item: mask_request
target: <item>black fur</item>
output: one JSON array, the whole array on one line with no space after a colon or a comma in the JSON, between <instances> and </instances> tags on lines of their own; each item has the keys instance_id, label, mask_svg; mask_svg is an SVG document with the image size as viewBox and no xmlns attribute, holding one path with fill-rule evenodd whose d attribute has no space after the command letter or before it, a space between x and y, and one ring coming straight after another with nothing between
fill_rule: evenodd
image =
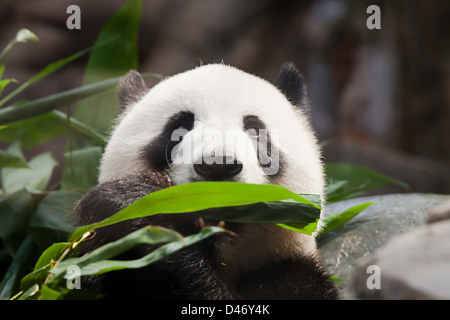
<instances>
[{"instance_id":1,"label":"black fur","mask_svg":"<svg viewBox=\"0 0 450 320\"><path fill-rule=\"evenodd\" d=\"M309 106L306 87L302 74L298 70L293 63L285 63L282 67L278 78L275 85L285 96L294 106L300 107L308 110Z\"/></svg>"},{"instance_id":2,"label":"black fur","mask_svg":"<svg viewBox=\"0 0 450 320\"><path fill-rule=\"evenodd\" d=\"M172 133L177 129L182 128L189 131L193 128L195 117L191 112L182 111L174 115L168 120L159 136L153 140L141 150L140 156L151 170L155 170L159 172L164 169L167 169L172 161L171 155L173 148L182 140L182 136L178 141L172 141L171 139Z\"/></svg>"},{"instance_id":3,"label":"black fur","mask_svg":"<svg viewBox=\"0 0 450 320\"><path fill-rule=\"evenodd\" d=\"M129 106L140 101L142 98L149 90L146 85L141 75L135 70L131 70L124 76L120 79L119 84L118 96L119 98L119 113L124 112L127 108Z\"/></svg>"},{"instance_id":4,"label":"black fur","mask_svg":"<svg viewBox=\"0 0 450 320\"><path fill-rule=\"evenodd\" d=\"M284 159L285 157L279 148L275 150L276 146L272 144L271 139L270 132L266 131L266 136L261 135L260 130L266 130L266 126L264 122L258 117L254 115L246 115L243 120L243 127L245 131L249 132L251 136L255 137L255 146L259 162L263 171L270 179L274 179L282 176L284 169L285 163ZM278 169L274 174L272 166L274 162L278 164ZM268 141L263 141L266 139Z\"/></svg>"},{"instance_id":5,"label":"black fur","mask_svg":"<svg viewBox=\"0 0 450 320\"><path fill-rule=\"evenodd\" d=\"M336 292L318 257L310 256L293 257L241 275L238 279L228 279L223 271L226 266L221 265L216 256L216 244L229 236L221 234L207 239L193 246L180 250L161 261L140 269L116 271L97 276L85 277L81 280L82 285L103 295L107 298L128 299L285 299L336 299ZM172 185L165 175L150 173L149 174L133 175L101 184L89 191L76 207L76 215L80 224L89 224L103 219L115 213L144 195ZM89 252L100 246L146 225L159 225L174 229L185 235L193 234L199 231L192 215L160 215L150 217L130 220L96 230L95 235L81 246L80 254ZM137 259L153 250L156 246L142 245L117 258L122 259ZM234 241L228 237L226 241Z\"/></svg>"}]
</instances>

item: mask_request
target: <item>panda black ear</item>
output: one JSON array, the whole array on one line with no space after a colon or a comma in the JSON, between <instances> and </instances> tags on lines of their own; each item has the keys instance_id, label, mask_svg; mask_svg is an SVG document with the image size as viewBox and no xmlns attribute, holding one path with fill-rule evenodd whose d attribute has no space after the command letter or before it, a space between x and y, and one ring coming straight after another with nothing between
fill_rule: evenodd
<instances>
[{"instance_id":1,"label":"panda black ear","mask_svg":"<svg viewBox=\"0 0 450 320\"><path fill-rule=\"evenodd\" d=\"M119 112L121 113L126 110L127 107L141 100L144 95L149 91L142 77L136 70L131 70L120 79L118 87L119 107L120 108Z\"/></svg>"},{"instance_id":2,"label":"panda black ear","mask_svg":"<svg viewBox=\"0 0 450 320\"><path fill-rule=\"evenodd\" d=\"M275 85L286 97L294 106L305 108L308 108L308 104L306 88L302 74L298 70L292 62L282 64L280 73Z\"/></svg>"}]
</instances>

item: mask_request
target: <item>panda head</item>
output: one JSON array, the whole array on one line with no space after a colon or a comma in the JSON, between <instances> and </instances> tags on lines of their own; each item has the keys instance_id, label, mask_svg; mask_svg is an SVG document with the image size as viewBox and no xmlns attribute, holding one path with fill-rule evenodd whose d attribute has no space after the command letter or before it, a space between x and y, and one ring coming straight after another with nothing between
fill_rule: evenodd
<instances>
[{"instance_id":1,"label":"panda head","mask_svg":"<svg viewBox=\"0 0 450 320\"><path fill-rule=\"evenodd\" d=\"M103 182L130 174L149 171L167 172L174 185L198 181L235 181L264 184L278 184L298 193L311 193L323 195L323 176L319 150L305 111L308 106L305 87L302 76L292 64L283 64L278 80L274 84L232 67L221 64L209 64L165 79L151 89L147 88L141 76L135 71L131 71L121 79L119 87L120 113L101 162L99 182Z\"/></svg>"}]
</instances>

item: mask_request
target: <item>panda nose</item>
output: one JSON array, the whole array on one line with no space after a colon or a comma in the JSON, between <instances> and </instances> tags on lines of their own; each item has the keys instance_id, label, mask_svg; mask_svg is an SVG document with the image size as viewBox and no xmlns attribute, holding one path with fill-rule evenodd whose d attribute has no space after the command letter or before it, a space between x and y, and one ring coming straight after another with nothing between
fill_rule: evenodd
<instances>
[{"instance_id":1,"label":"panda nose","mask_svg":"<svg viewBox=\"0 0 450 320\"><path fill-rule=\"evenodd\" d=\"M220 181L232 178L241 172L243 165L235 159L231 159L228 157L223 157L223 163L215 163L209 164L205 163L203 158L201 164L194 164L194 169L199 175L208 180L213 181Z\"/></svg>"}]
</instances>

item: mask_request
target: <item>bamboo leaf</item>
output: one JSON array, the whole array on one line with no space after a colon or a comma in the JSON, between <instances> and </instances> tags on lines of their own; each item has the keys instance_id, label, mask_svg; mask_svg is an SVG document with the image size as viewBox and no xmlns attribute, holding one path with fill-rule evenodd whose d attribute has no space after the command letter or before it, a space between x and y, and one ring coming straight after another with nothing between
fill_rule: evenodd
<instances>
[{"instance_id":1,"label":"bamboo leaf","mask_svg":"<svg viewBox=\"0 0 450 320\"><path fill-rule=\"evenodd\" d=\"M35 284L23 293L20 296L18 300L25 300L35 296L39 291L40 290L39 285Z\"/></svg>"},{"instance_id":2,"label":"bamboo leaf","mask_svg":"<svg viewBox=\"0 0 450 320\"><path fill-rule=\"evenodd\" d=\"M29 30L25 28L21 29L17 32L15 37L9 42L5 48L0 54L0 65L5 65L6 63L7 58L10 51L14 46L15 44L20 43L34 42L39 41L38 37L32 32ZM1 73L0 76L1 78Z\"/></svg>"},{"instance_id":3,"label":"bamboo leaf","mask_svg":"<svg viewBox=\"0 0 450 320\"><path fill-rule=\"evenodd\" d=\"M35 75L26 81L20 86L9 94L4 98L0 100L0 107L13 98L25 90L33 84L56 71L85 54L91 50L91 48L88 48L81 51L70 56L56 61L50 64L45 67Z\"/></svg>"},{"instance_id":4,"label":"bamboo leaf","mask_svg":"<svg viewBox=\"0 0 450 320\"><path fill-rule=\"evenodd\" d=\"M15 79L2 79L4 80L0 80L0 96L1 96L4 89L9 83L13 82L17 83L18 81ZM1 78L3 71L3 67L0 67L0 78Z\"/></svg>"},{"instance_id":5,"label":"bamboo leaf","mask_svg":"<svg viewBox=\"0 0 450 320\"><path fill-rule=\"evenodd\" d=\"M196 243L218 232L223 232L224 229L217 227L208 227L203 229L200 233L182 238L171 230L158 228L156 231L156 240L155 235L152 231L155 227L145 227L130 234L114 242L104 246L92 252L81 258L73 258L65 260L56 268L51 271L56 277L65 274L67 267L71 265L76 265L80 267L81 275L101 274L102 273L128 268L141 268L160 260L181 249ZM104 258L115 256L123 250L127 250L131 245L136 245L140 243L158 243L172 241L167 244L153 251L149 254L139 259L126 261L112 260L104 260Z\"/></svg>"},{"instance_id":6,"label":"bamboo leaf","mask_svg":"<svg viewBox=\"0 0 450 320\"><path fill-rule=\"evenodd\" d=\"M40 300L62 300L63 298L63 293L58 291L51 288L46 285L43 285L40 291Z\"/></svg>"},{"instance_id":7,"label":"bamboo leaf","mask_svg":"<svg viewBox=\"0 0 450 320\"><path fill-rule=\"evenodd\" d=\"M197 182L188 184L177 185L149 194L107 219L95 224L78 228L71 236L72 241L87 231L129 219L142 217L162 213L175 213L198 212L199 215L228 220L228 214L230 220L235 219L240 221L244 219L238 213L234 212L229 207L247 214L247 209L249 214L248 221L274 223L301 223L305 225L305 221L313 223L319 218L321 208L313 202L283 187L276 185L262 185L233 182ZM219 216L220 211L199 212L209 209L225 207L227 213ZM251 206L244 209L237 206L251 205L262 201L258 210ZM294 200L290 201L277 202L281 200Z\"/></svg>"},{"instance_id":8,"label":"bamboo leaf","mask_svg":"<svg viewBox=\"0 0 450 320\"><path fill-rule=\"evenodd\" d=\"M29 168L2 168L2 184L4 189L7 194L15 192L22 189L33 190L44 190L47 186L52 174L54 168L57 164L50 152L45 152L36 156L28 162Z\"/></svg>"},{"instance_id":9,"label":"bamboo leaf","mask_svg":"<svg viewBox=\"0 0 450 320\"><path fill-rule=\"evenodd\" d=\"M49 270L53 267L54 263L58 260L69 247L71 243L55 243L44 251L39 258L35 265L33 272L30 273L23 277L20 283L20 287L23 292L25 292L34 285L38 285L44 283L48 275Z\"/></svg>"},{"instance_id":10,"label":"bamboo leaf","mask_svg":"<svg viewBox=\"0 0 450 320\"><path fill-rule=\"evenodd\" d=\"M364 204L357 205L346 210L340 213L331 215L332 216L327 217L323 220L325 225L322 230L319 236L322 236L327 233L340 227L345 224L355 216L364 210L368 207L374 203L362 203Z\"/></svg>"},{"instance_id":11,"label":"bamboo leaf","mask_svg":"<svg viewBox=\"0 0 450 320\"><path fill-rule=\"evenodd\" d=\"M64 155L64 164L62 182L61 190L82 189L88 189L97 184L98 168L102 154L102 150L101 147L87 147L85 148L66 152Z\"/></svg>"},{"instance_id":12,"label":"bamboo leaf","mask_svg":"<svg viewBox=\"0 0 450 320\"><path fill-rule=\"evenodd\" d=\"M114 77L121 76L130 70L138 68L138 52L137 37L141 15L142 5L142 0L128 0L126 4L111 17L103 28L96 41L96 43L108 41L106 45L94 49L90 54L83 81L84 86L90 84L103 80L107 77ZM85 100L77 105L74 115L74 117L93 128L104 135L111 127L114 119L117 113L118 103L117 95L115 91L107 91L100 95Z\"/></svg>"},{"instance_id":13,"label":"bamboo leaf","mask_svg":"<svg viewBox=\"0 0 450 320\"><path fill-rule=\"evenodd\" d=\"M45 249L55 243L65 241L73 230L73 228L68 223L73 217L73 208L75 204L81 197L83 193L72 191L57 191L49 194L41 200L28 225L28 232L35 242L40 248Z\"/></svg>"},{"instance_id":14,"label":"bamboo leaf","mask_svg":"<svg viewBox=\"0 0 450 320\"><path fill-rule=\"evenodd\" d=\"M27 226L34 210L33 200L29 192L23 189L6 195L0 202L0 236L4 245L7 249L11 256L15 256L27 234Z\"/></svg>"},{"instance_id":15,"label":"bamboo leaf","mask_svg":"<svg viewBox=\"0 0 450 320\"><path fill-rule=\"evenodd\" d=\"M0 140L6 142L12 143L19 136L21 144L24 148L32 148L59 137L68 136L71 129L81 134L90 139L99 146L106 146L106 138L101 135L93 129L72 117L67 117L67 115L57 110L53 110L53 111L30 118L14 122L0 128Z\"/></svg>"},{"instance_id":16,"label":"bamboo leaf","mask_svg":"<svg viewBox=\"0 0 450 320\"><path fill-rule=\"evenodd\" d=\"M10 299L14 293L17 292L19 286L20 280L26 273L28 268L33 261L34 258L37 251L36 245L33 242L30 237L25 237L16 254L13 260L5 274L1 283L0 284L0 300Z\"/></svg>"},{"instance_id":17,"label":"bamboo leaf","mask_svg":"<svg viewBox=\"0 0 450 320\"><path fill-rule=\"evenodd\" d=\"M387 185L396 185L406 190L411 190L408 184L360 166L344 163L329 163L325 165L326 175L331 182L327 187L327 200L329 203L343 200L361 195L368 191Z\"/></svg>"},{"instance_id":18,"label":"bamboo leaf","mask_svg":"<svg viewBox=\"0 0 450 320\"><path fill-rule=\"evenodd\" d=\"M21 157L13 154L7 151L1 150L0 151L0 167L4 167L23 168L28 168L28 165L25 160Z\"/></svg>"},{"instance_id":19,"label":"bamboo leaf","mask_svg":"<svg viewBox=\"0 0 450 320\"><path fill-rule=\"evenodd\" d=\"M33 101L16 108L11 106L0 109L0 124L5 124L34 117L64 106L66 106L72 103L86 98L116 86L120 78L121 77L113 78L77 88L68 90Z\"/></svg>"}]
</instances>

